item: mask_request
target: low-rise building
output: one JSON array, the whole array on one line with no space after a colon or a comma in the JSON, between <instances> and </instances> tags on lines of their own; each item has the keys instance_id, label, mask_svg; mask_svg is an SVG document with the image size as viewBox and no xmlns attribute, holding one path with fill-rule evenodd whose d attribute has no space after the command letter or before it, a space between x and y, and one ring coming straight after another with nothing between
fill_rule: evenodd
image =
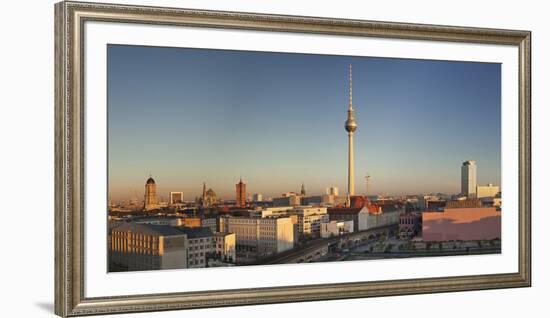
<instances>
[{"instance_id":1,"label":"low-rise building","mask_svg":"<svg viewBox=\"0 0 550 318\"><path fill-rule=\"evenodd\" d=\"M199 217L194 217L189 216L182 218L180 224L178 225L191 228L194 227L201 227L202 225L202 219Z\"/></svg>"},{"instance_id":2,"label":"low-rise building","mask_svg":"<svg viewBox=\"0 0 550 318\"><path fill-rule=\"evenodd\" d=\"M501 237L501 212L495 207L474 207L470 208L456 208L446 209L442 212L422 212L422 240L427 241L467 240L490 240Z\"/></svg>"},{"instance_id":3,"label":"low-rise building","mask_svg":"<svg viewBox=\"0 0 550 318\"><path fill-rule=\"evenodd\" d=\"M169 204L172 205L181 205L184 203L183 198L184 200L183 193L184 192L170 192L169 195L169 200L170 200Z\"/></svg>"},{"instance_id":4,"label":"low-rise building","mask_svg":"<svg viewBox=\"0 0 550 318\"><path fill-rule=\"evenodd\" d=\"M370 206L369 207L355 208L329 208L328 212L331 221L353 221L354 227L354 232L367 230L378 227L393 225L397 225L399 221L399 216L400 210L391 210L383 213L377 206Z\"/></svg>"},{"instance_id":5,"label":"low-rise building","mask_svg":"<svg viewBox=\"0 0 550 318\"><path fill-rule=\"evenodd\" d=\"M201 226L204 227L209 228L213 233L216 232L217 232L218 226L217 218L213 217L214 218L203 218L201 221Z\"/></svg>"},{"instance_id":6,"label":"low-rise building","mask_svg":"<svg viewBox=\"0 0 550 318\"><path fill-rule=\"evenodd\" d=\"M411 239L415 237L421 233L422 227L422 214L419 212L402 212L399 216L399 236L401 240Z\"/></svg>"},{"instance_id":7,"label":"low-rise building","mask_svg":"<svg viewBox=\"0 0 550 318\"><path fill-rule=\"evenodd\" d=\"M320 228L320 236L323 238L327 238L341 235L353 232L353 221L330 221L325 223L321 223Z\"/></svg>"},{"instance_id":8,"label":"low-rise building","mask_svg":"<svg viewBox=\"0 0 550 318\"><path fill-rule=\"evenodd\" d=\"M447 201L445 205L445 209L454 209L473 208L478 208L482 207L482 201L478 199L474 198L460 198L462 199L455 200L451 200Z\"/></svg>"},{"instance_id":9,"label":"low-rise building","mask_svg":"<svg viewBox=\"0 0 550 318\"><path fill-rule=\"evenodd\" d=\"M236 235L233 233L226 233L216 232L213 236L213 257L214 259L224 263L236 263Z\"/></svg>"},{"instance_id":10,"label":"low-rise building","mask_svg":"<svg viewBox=\"0 0 550 318\"><path fill-rule=\"evenodd\" d=\"M283 196L277 198L273 198L272 202L274 207L283 206L298 206L302 204L302 200L303 196L292 192L288 193L286 193L282 195Z\"/></svg>"},{"instance_id":11,"label":"low-rise building","mask_svg":"<svg viewBox=\"0 0 550 318\"><path fill-rule=\"evenodd\" d=\"M236 245L237 251L245 252L255 254L259 257L282 252L293 248L294 244L294 234L292 221L290 217L267 217L263 218L249 217L229 217L227 220L227 229L229 233L235 233L236 237Z\"/></svg>"},{"instance_id":12,"label":"low-rise building","mask_svg":"<svg viewBox=\"0 0 550 318\"><path fill-rule=\"evenodd\" d=\"M321 223L325 223L329 222L329 216L327 213L327 207L295 207L288 213L292 214L297 215L298 232L300 235L318 237L320 237Z\"/></svg>"},{"instance_id":13,"label":"low-rise building","mask_svg":"<svg viewBox=\"0 0 550 318\"><path fill-rule=\"evenodd\" d=\"M497 195L500 191L500 187L492 184L488 184L485 186L477 186L477 198L493 198L497 196Z\"/></svg>"},{"instance_id":14,"label":"low-rise building","mask_svg":"<svg viewBox=\"0 0 550 318\"><path fill-rule=\"evenodd\" d=\"M323 203L323 196L319 195L317 196L306 196L302 198L302 205L316 205L316 206L324 204Z\"/></svg>"},{"instance_id":15,"label":"low-rise building","mask_svg":"<svg viewBox=\"0 0 550 318\"><path fill-rule=\"evenodd\" d=\"M187 268L187 235L172 226L165 225L140 224L132 222L121 222L114 224L110 224L109 249L109 271L131 271Z\"/></svg>"},{"instance_id":16,"label":"low-rise building","mask_svg":"<svg viewBox=\"0 0 550 318\"><path fill-rule=\"evenodd\" d=\"M363 229L369 229L393 225L398 225L399 221L399 216L401 212L400 210L393 210L393 209L385 212L379 213L369 213L367 217L366 228Z\"/></svg>"},{"instance_id":17,"label":"low-rise building","mask_svg":"<svg viewBox=\"0 0 550 318\"><path fill-rule=\"evenodd\" d=\"M213 250L213 235L212 231L208 228L204 227L197 227L193 228L185 227L179 227L178 230L183 233L187 235L188 246L187 253L187 268L199 268L206 267L208 259Z\"/></svg>"},{"instance_id":18,"label":"low-rise building","mask_svg":"<svg viewBox=\"0 0 550 318\"><path fill-rule=\"evenodd\" d=\"M367 229L367 217L369 213L366 207L360 208L329 208L328 211L330 221L352 221L354 228L354 232L361 231Z\"/></svg>"},{"instance_id":19,"label":"low-rise building","mask_svg":"<svg viewBox=\"0 0 550 318\"><path fill-rule=\"evenodd\" d=\"M138 224L163 225L172 226L182 226L183 224L183 218L178 217L174 216L140 216L131 218L131 222Z\"/></svg>"}]
</instances>

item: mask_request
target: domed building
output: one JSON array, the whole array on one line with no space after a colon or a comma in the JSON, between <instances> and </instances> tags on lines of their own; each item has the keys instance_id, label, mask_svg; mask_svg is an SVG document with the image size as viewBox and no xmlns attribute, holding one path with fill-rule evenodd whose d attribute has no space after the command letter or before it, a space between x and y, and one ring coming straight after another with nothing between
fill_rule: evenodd
<instances>
[{"instance_id":1,"label":"domed building","mask_svg":"<svg viewBox=\"0 0 550 318\"><path fill-rule=\"evenodd\" d=\"M204 199L206 208L207 207L210 207L216 204L217 202L217 196L215 192L210 188L206 191L205 200Z\"/></svg>"},{"instance_id":2,"label":"domed building","mask_svg":"<svg viewBox=\"0 0 550 318\"><path fill-rule=\"evenodd\" d=\"M145 185L144 206L144 210L147 211L154 210L159 208L157 194L156 189L156 185L155 180L151 177L148 178Z\"/></svg>"},{"instance_id":3,"label":"domed building","mask_svg":"<svg viewBox=\"0 0 550 318\"><path fill-rule=\"evenodd\" d=\"M203 183L203 189L202 196L196 199L196 201L201 207L206 208L214 206L217 202L217 196L215 192L210 188L206 191L206 185L207 184Z\"/></svg>"}]
</instances>

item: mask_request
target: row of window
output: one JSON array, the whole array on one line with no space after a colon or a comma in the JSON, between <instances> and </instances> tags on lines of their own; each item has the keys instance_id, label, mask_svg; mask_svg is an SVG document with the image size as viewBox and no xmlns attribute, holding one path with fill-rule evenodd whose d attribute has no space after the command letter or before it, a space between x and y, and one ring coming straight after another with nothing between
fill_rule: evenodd
<instances>
[{"instance_id":1,"label":"row of window","mask_svg":"<svg viewBox=\"0 0 550 318\"><path fill-rule=\"evenodd\" d=\"M189 265L199 265L204 264L204 259L202 258L200 259L194 260L190 260L189 263Z\"/></svg>"}]
</instances>

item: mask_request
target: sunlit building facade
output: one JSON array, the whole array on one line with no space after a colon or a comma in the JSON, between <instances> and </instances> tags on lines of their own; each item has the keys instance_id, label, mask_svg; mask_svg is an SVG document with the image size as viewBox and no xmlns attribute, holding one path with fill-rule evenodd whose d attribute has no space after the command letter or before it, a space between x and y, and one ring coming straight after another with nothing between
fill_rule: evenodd
<instances>
[{"instance_id":1,"label":"sunlit building facade","mask_svg":"<svg viewBox=\"0 0 550 318\"><path fill-rule=\"evenodd\" d=\"M109 257L110 271L130 271L187 268L187 235L171 226L163 225L140 224L129 222L122 222L115 224L110 224L109 251Z\"/></svg>"},{"instance_id":2,"label":"sunlit building facade","mask_svg":"<svg viewBox=\"0 0 550 318\"><path fill-rule=\"evenodd\" d=\"M227 219L227 232L236 234L236 243L237 251L251 252L261 256L282 252L293 248L294 244L294 237L293 224L291 218L287 217L267 217L263 218L251 217L231 217Z\"/></svg>"},{"instance_id":3,"label":"sunlit building facade","mask_svg":"<svg viewBox=\"0 0 550 318\"><path fill-rule=\"evenodd\" d=\"M146 182L145 186L144 203L144 210L147 211L157 209L159 208L158 199L156 189L156 185L155 181L151 176Z\"/></svg>"},{"instance_id":4,"label":"sunlit building facade","mask_svg":"<svg viewBox=\"0 0 550 318\"><path fill-rule=\"evenodd\" d=\"M291 210L290 213L298 215L297 216L298 233L301 235L319 237L320 235L321 223L329 222L329 216L327 213L327 207L296 207Z\"/></svg>"},{"instance_id":5,"label":"sunlit building facade","mask_svg":"<svg viewBox=\"0 0 550 318\"><path fill-rule=\"evenodd\" d=\"M493 198L497 196L497 195L500 191L500 187L492 184L488 184L484 186L477 186L477 198Z\"/></svg>"},{"instance_id":6,"label":"sunlit building facade","mask_svg":"<svg viewBox=\"0 0 550 318\"><path fill-rule=\"evenodd\" d=\"M245 207L246 205L246 184L242 181L242 177L236 185L236 205L239 207Z\"/></svg>"},{"instance_id":7,"label":"sunlit building facade","mask_svg":"<svg viewBox=\"0 0 550 318\"><path fill-rule=\"evenodd\" d=\"M353 232L353 221L328 221L330 222L321 223L320 228L320 236L323 238L327 238L341 235Z\"/></svg>"},{"instance_id":8,"label":"sunlit building facade","mask_svg":"<svg viewBox=\"0 0 550 318\"><path fill-rule=\"evenodd\" d=\"M485 240L500 239L501 235L501 212L495 207L473 207L469 208L456 208L446 209L442 212L426 212L422 213L422 240L427 241L471 240Z\"/></svg>"},{"instance_id":9,"label":"sunlit building facade","mask_svg":"<svg viewBox=\"0 0 550 318\"><path fill-rule=\"evenodd\" d=\"M169 195L169 200L170 205L182 204L183 202L183 192L170 192Z\"/></svg>"},{"instance_id":10,"label":"sunlit building facade","mask_svg":"<svg viewBox=\"0 0 550 318\"><path fill-rule=\"evenodd\" d=\"M216 232L213 236L213 256L215 259L225 263L236 263L236 234L232 233L226 233Z\"/></svg>"},{"instance_id":11,"label":"sunlit building facade","mask_svg":"<svg viewBox=\"0 0 550 318\"><path fill-rule=\"evenodd\" d=\"M477 170L476 161L472 160L464 161L461 168L461 193L466 196L470 198L476 198L477 176Z\"/></svg>"}]
</instances>

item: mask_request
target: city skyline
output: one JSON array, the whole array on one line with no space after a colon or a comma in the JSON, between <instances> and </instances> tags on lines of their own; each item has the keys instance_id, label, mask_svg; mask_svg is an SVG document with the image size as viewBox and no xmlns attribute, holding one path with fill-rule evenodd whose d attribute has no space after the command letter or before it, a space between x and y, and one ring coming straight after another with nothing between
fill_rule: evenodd
<instances>
[{"instance_id":1,"label":"city skyline","mask_svg":"<svg viewBox=\"0 0 550 318\"><path fill-rule=\"evenodd\" d=\"M460 193L460 162L472 159L478 162L478 184L500 184L500 68L499 64L276 53L108 45L109 195L114 200L127 199L137 193L141 198L146 177L151 173L157 182L159 194L182 190L186 200L199 196L203 181L223 199L235 198L235 183L241 175L249 190L248 194L261 193L266 197L275 197L285 192L298 190L303 182L309 194L320 194L331 185L346 189L346 163L347 137L343 129L348 103L348 65L353 63L354 109L359 128L355 134L355 174L356 194L365 193L364 177L369 173L369 194Z\"/></svg>"}]
</instances>

